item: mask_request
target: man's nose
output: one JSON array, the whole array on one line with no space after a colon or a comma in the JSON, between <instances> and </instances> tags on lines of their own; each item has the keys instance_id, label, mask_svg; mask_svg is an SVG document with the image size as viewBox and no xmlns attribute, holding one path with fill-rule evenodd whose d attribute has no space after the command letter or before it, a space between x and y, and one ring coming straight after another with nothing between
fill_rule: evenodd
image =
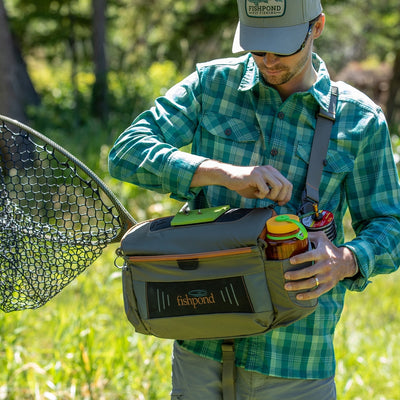
<instances>
[{"instance_id":1,"label":"man's nose","mask_svg":"<svg viewBox=\"0 0 400 400\"><path fill-rule=\"evenodd\" d=\"M263 58L263 62L268 68L268 66L272 66L278 62L280 57L273 53L270 53L266 52Z\"/></svg>"}]
</instances>

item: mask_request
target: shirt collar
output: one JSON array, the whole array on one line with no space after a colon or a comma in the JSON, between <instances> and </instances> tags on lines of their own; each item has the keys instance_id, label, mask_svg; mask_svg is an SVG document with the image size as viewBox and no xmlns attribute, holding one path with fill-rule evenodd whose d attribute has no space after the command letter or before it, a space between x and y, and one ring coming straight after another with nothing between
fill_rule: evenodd
<instances>
[{"instance_id":1,"label":"shirt collar","mask_svg":"<svg viewBox=\"0 0 400 400\"><path fill-rule=\"evenodd\" d=\"M313 86L306 92L311 94L319 105L325 110L328 111L330 99L331 85L330 77L328 71L324 62L317 54L313 53L313 63L314 67L317 72L317 79ZM245 60L245 71L239 86L238 91L248 91L260 83L259 70L250 53Z\"/></svg>"},{"instance_id":2,"label":"shirt collar","mask_svg":"<svg viewBox=\"0 0 400 400\"><path fill-rule=\"evenodd\" d=\"M317 79L313 86L309 90L308 92L311 93L321 107L326 111L328 111L330 102L331 88L331 81L329 73L326 66L324 62L317 54L313 53L313 63L314 67L317 72Z\"/></svg>"},{"instance_id":3,"label":"shirt collar","mask_svg":"<svg viewBox=\"0 0 400 400\"><path fill-rule=\"evenodd\" d=\"M241 91L246 91L250 90L259 83L259 70L251 54L247 54L247 59L245 59L245 69L244 74L240 83L238 90Z\"/></svg>"}]
</instances>

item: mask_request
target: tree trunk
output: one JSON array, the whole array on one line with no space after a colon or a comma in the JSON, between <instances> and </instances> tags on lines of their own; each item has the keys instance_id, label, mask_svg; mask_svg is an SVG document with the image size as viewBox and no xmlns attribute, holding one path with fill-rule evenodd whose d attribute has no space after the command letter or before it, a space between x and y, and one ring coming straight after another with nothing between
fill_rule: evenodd
<instances>
[{"instance_id":1,"label":"tree trunk","mask_svg":"<svg viewBox=\"0 0 400 400\"><path fill-rule=\"evenodd\" d=\"M39 104L39 98L36 92L29 76L23 59L19 49L13 39L10 29L6 12L4 5L3 0L0 0L0 40L1 46L0 69L0 114L19 120L26 123L26 118L25 107L30 104Z\"/></svg>"},{"instance_id":2,"label":"tree trunk","mask_svg":"<svg viewBox=\"0 0 400 400\"><path fill-rule=\"evenodd\" d=\"M390 81L389 94L386 106L386 110L387 118L389 124L393 124L400 121L400 113L397 111L400 105L400 48L396 54L396 55L393 67L393 72L392 77Z\"/></svg>"},{"instance_id":3,"label":"tree trunk","mask_svg":"<svg viewBox=\"0 0 400 400\"><path fill-rule=\"evenodd\" d=\"M106 25L106 16L107 0L92 0L93 18L93 33L92 37L93 49L93 57L95 77L95 82L92 91L92 112L94 116L106 122L108 118L108 108L107 95L108 91L107 78L107 65L105 47Z\"/></svg>"}]
</instances>

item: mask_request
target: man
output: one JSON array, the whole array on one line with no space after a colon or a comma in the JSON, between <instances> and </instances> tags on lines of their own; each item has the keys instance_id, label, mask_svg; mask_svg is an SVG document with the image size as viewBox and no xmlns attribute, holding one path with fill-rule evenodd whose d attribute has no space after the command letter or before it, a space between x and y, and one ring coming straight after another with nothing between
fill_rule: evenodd
<instances>
[{"instance_id":1,"label":"man","mask_svg":"<svg viewBox=\"0 0 400 400\"><path fill-rule=\"evenodd\" d=\"M326 20L319 0L280 0L270 1L238 0L239 21L233 45L233 52L251 52L237 58L224 59L198 65L196 71L156 101L155 107L139 116L116 142L110 154L110 171L113 176L150 189L172 194L174 198L185 201L194 199L201 189L210 206L229 204L234 207L264 207L276 202L275 210L279 213L296 213L301 202L318 108L328 109L332 84L324 62L312 51L313 43L322 33ZM316 311L308 317L291 325L257 337L235 340L237 375L236 383L237 399L306 399L335 400L333 334L342 310L346 290L364 290L371 276L396 271L400 258L400 189L387 126L381 109L363 94L343 82L336 82L339 91L336 114L320 186L320 208L331 211L335 217L338 233L333 244L321 233L309 234L316 249L290 259L293 264L309 261L315 262L311 267L286 274L288 291L303 289L300 299L318 298L319 304ZM221 400L221 341L184 341L174 344L172 399ZM356 235L352 240L344 244L343 219L348 207ZM177 149L192 144L192 155Z\"/></svg>"}]
</instances>

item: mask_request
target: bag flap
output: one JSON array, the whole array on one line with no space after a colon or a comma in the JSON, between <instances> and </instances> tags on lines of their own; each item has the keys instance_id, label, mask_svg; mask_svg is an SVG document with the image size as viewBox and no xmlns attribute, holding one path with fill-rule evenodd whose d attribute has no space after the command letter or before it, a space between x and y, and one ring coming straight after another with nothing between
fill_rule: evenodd
<instances>
[{"instance_id":1,"label":"bag flap","mask_svg":"<svg viewBox=\"0 0 400 400\"><path fill-rule=\"evenodd\" d=\"M214 221L198 224L171 226L172 217L166 217L148 221L134 226L123 237L120 248L125 256L136 255L180 254L197 253L251 246L257 246L259 237L265 228L266 221L273 215L274 211L270 208L257 208L253 209L230 209L223 214Z\"/></svg>"}]
</instances>

